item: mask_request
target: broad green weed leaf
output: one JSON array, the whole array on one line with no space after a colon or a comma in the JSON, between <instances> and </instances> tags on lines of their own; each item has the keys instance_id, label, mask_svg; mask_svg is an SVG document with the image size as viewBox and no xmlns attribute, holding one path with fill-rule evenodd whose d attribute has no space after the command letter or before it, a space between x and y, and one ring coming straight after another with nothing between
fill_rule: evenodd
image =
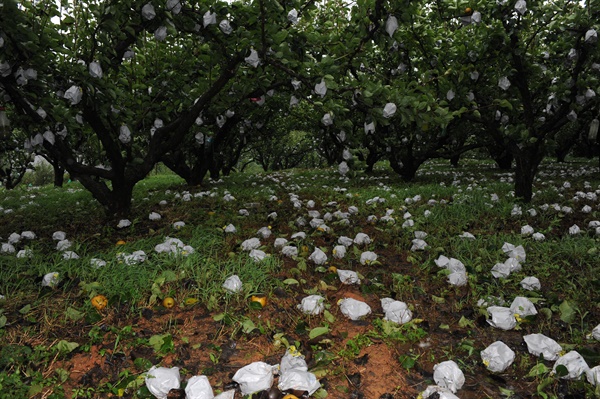
<instances>
[{"instance_id":1,"label":"broad green weed leaf","mask_svg":"<svg viewBox=\"0 0 600 399\"><path fill-rule=\"evenodd\" d=\"M68 307L65 313L66 317L71 320L76 321L77 321L81 319L86 315L84 313L79 311L72 307Z\"/></svg>"},{"instance_id":2,"label":"broad green weed leaf","mask_svg":"<svg viewBox=\"0 0 600 399\"><path fill-rule=\"evenodd\" d=\"M223 319L225 315L224 313L219 313L221 314L214 315L213 318L214 321L219 321L223 320Z\"/></svg>"},{"instance_id":3,"label":"broad green weed leaf","mask_svg":"<svg viewBox=\"0 0 600 399\"><path fill-rule=\"evenodd\" d=\"M31 310L31 306L32 305L28 304L24 306L19 310L19 314L20 313L24 315L30 312Z\"/></svg>"},{"instance_id":4,"label":"broad green weed leaf","mask_svg":"<svg viewBox=\"0 0 600 399\"><path fill-rule=\"evenodd\" d=\"M576 312L577 308L573 306L569 303L570 302L566 300L561 303L559 307L560 315L560 319L566 323L572 323L576 315Z\"/></svg>"},{"instance_id":5,"label":"broad green weed leaf","mask_svg":"<svg viewBox=\"0 0 600 399\"><path fill-rule=\"evenodd\" d=\"M66 370L62 368L58 368L55 372L59 378L60 382L63 383L67 381L70 373Z\"/></svg>"},{"instance_id":6,"label":"broad green weed leaf","mask_svg":"<svg viewBox=\"0 0 600 399\"><path fill-rule=\"evenodd\" d=\"M416 363L416 359L411 356L407 355L400 355L399 357L399 361L402 366L406 369L409 370L413 368L414 367Z\"/></svg>"},{"instance_id":7,"label":"broad green weed leaf","mask_svg":"<svg viewBox=\"0 0 600 399\"><path fill-rule=\"evenodd\" d=\"M153 348L155 352L160 352L165 342L165 338L170 334L164 334L162 335L155 335L151 337L150 337L148 342Z\"/></svg>"},{"instance_id":8,"label":"broad green weed leaf","mask_svg":"<svg viewBox=\"0 0 600 399\"><path fill-rule=\"evenodd\" d=\"M334 323L336 319L335 318L328 310L324 310L324 317L326 321L330 323Z\"/></svg>"},{"instance_id":9,"label":"broad green weed leaf","mask_svg":"<svg viewBox=\"0 0 600 399\"><path fill-rule=\"evenodd\" d=\"M297 285L299 284L298 280L291 278L289 278L285 280L284 279L283 284L290 285Z\"/></svg>"},{"instance_id":10,"label":"broad green weed leaf","mask_svg":"<svg viewBox=\"0 0 600 399\"><path fill-rule=\"evenodd\" d=\"M250 333L257 328L255 324L251 319L247 318L242 322L242 329L244 333L248 334Z\"/></svg>"},{"instance_id":11,"label":"broad green weed leaf","mask_svg":"<svg viewBox=\"0 0 600 399\"><path fill-rule=\"evenodd\" d=\"M56 349L61 353L65 353L63 354L69 353L76 349L79 345L78 343L74 342L69 342L65 340L60 340L56 345Z\"/></svg>"},{"instance_id":12,"label":"broad green weed leaf","mask_svg":"<svg viewBox=\"0 0 600 399\"><path fill-rule=\"evenodd\" d=\"M532 367L526 377L538 377L538 376L546 374L548 372L548 368L542 363L538 363Z\"/></svg>"},{"instance_id":13,"label":"broad green weed leaf","mask_svg":"<svg viewBox=\"0 0 600 399\"><path fill-rule=\"evenodd\" d=\"M160 352L166 353L168 352L172 352L174 349L174 345L172 337L170 334L166 334L166 335L163 339L163 343L160 349Z\"/></svg>"},{"instance_id":14,"label":"broad green weed leaf","mask_svg":"<svg viewBox=\"0 0 600 399\"><path fill-rule=\"evenodd\" d=\"M561 377L565 376L569 374L568 370L566 366L561 364L561 365L556 366L556 370L555 368L556 374L557 376Z\"/></svg>"},{"instance_id":15,"label":"broad green weed leaf","mask_svg":"<svg viewBox=\"0 0 600 399\"><path fill-rule=\"evenodd\" d=\"M326 334L330 331L328 326L321 326L321 327L317 327L312 329L309 333L309 338L312 339L313 339L319 336Z\"/></svg>"}]
</instances>

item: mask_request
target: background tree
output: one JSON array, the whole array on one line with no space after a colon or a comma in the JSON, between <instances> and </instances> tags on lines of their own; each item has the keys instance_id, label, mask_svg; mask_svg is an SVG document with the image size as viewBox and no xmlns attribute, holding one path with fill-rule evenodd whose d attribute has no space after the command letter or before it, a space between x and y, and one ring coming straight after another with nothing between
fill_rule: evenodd
<instances>
[{"instance_id":1,"label":"background tree","mask_svg":"<svg viewBox=\"0 0 600 399\"><path fill-rule=\"evenodd\" d=\"M526 201L532 200L533 182L539 165L558 134L564 126L576 120L578 114L597 107L593 86L597 88L598 49L592 27L598 16L598 7L586 8L576 1L562 1L550 3L541 1L528 1L524 9L511 2L481 3L477 9L483 21L475 26L472 39L463 41L468 48L469 58L456 59L477 78L469 81L477 107L476 115L485 133L492 137L494 151L499 159L509 154L516 160L515 177L515 195Z\"/></svg>"},{"instance_id":2,"label":"background tree","mask_svg":"<svg viewBox=\"0 0 600 399\"><path fill-rule=\"evenodd\" d=\"M282 32L290 26L287 17L274 3L217 2L210 6L194 2L181 5L179 1L151 2L129 0L116 3L79 2L60 13L54 1L24 2L5 1L1 16L11 24L2 24L6 38L4 66L6 71L0 81L20 117L18 122L33 134L27 145L60 162L72 176L77 178L110 213L125 213L129 210L133 186L150 171L163 155L178 148L204 109L216 101L233 78L239 73L251 80L268 76L268 72L258 66L263 63L270 45L283 40ZM35 79L19 71L35 71Z\"/></svg>"}]
</instances>

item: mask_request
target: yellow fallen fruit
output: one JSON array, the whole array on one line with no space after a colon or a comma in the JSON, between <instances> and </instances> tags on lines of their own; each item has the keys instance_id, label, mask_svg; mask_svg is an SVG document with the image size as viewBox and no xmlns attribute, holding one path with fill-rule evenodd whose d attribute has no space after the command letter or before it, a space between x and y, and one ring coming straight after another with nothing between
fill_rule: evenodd
<instances>
[{"instance_id":1,"label":"yellow fallen fruit","mask_svg":"<svg viewBox=\"0 0 600 399\"><path fill-rule=\"evenodd\" d=\"M299 399L298 397L292 394L287 394L281 399Z\"/></svg>"},{"instance_id":2,"label":"yellow fallen fruit","mask_svg":"<svg viewBox=\"0 0 600 399\"><path fill-rule=\"evenodd\" d=\"M335 266L331 266L328 268L328 272L333 273L333 274L337 273L337 268Z\"/></svg>"},{"instance_id":3,"label":"yellow fallen fruit","mask_svg":"<svg viewBox=\"0 0 600 399\"><path fill-rule=\"evenodd\" d=\"M267 302L267 300L266 296L262 295L255 295L251 296L251 302L255 302L260 304L262 306L260 307L265 307Z\"/></svg>"},{"instance_id":4,"label":"yellow fallen fruit","mask_svg":"<svg viewBox=\"0 0 600 399\"><path fill-rule=\"evenodd\" d=\"M102 310L106 307L108 303L108 299L103 295L95 295L91 300L91 302L92 306L98 310Z\"/></svg>"},{"instance_id":5,"label":"yellow fallen fruit","mask_svg":"<svg viewBox=\"0 0 600 399\"><path fill-rule=\"evenodd\" d=\"M165 297L163 301L163 305L165 308L169 308L169 309L174 307L175 306L175 302L173 298L171 297Z\"/></svg>"},{"instance_id":6,"label":"yellow fallen fruit","mask_svg":"<svg viewBox=\"0 0 600 399\"><path fill-rule=\"evenodd\" d=\"M186 304L184 305L190 306L196 304L199 300L196 298L186 298L184 302Z\"/></svg>"},{"instance_id":7,"label":"yellow fallen fruit","mask_svg":"<svg viewBox=\"0 0 600 399\"><path fill-rule=\"evenodd\" d=\"M116 246L119 246L124 245L127 243L123 240L119 240L116 242Z\"/></svg>"}]
</instances>

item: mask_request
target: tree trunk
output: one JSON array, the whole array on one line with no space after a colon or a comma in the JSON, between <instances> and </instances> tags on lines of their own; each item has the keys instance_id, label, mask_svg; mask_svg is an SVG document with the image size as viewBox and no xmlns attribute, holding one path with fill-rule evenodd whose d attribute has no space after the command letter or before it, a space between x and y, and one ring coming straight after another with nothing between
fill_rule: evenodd
<instances>
[{"instance_id":1,"label":"tree trunk","mask_svg":"<svg viewBox=\"0 0 600 399\"><path fill-rule=\"evenodd\" d=\"M209 169L210 177L213 180L218 180L219 178L219 174L221 169L220 164L220 162L213 158L211 163L210 161Z\"/></svg>"},{"instance_id":2,"label":"tree trunk","mask_svg":"<svg viewBox=\"0 0 600 399\"><path fill-rule=\"evenodd\" d=\"M567 155L568 155L571 149L574 145L576 141L575 135L571 135L568 139L566 139L562 142L560 142L554 152L556 157L557 162L564 163Z\"/></svg>"},{"instance_id":3,"label":"tree trunk","mask_svg":"<svg viewBox=\"0 0 600 399\"><path fill-rule=\"evenodd\" d=\"M502 170L509 170L512 168L512 164L514 159L513 155L507 152L504 153L499 155L493 158L496 163L497 167Z\"/></svg>"},{"instance_id":4,"label":"tree trunk","mask_svg":"<svg viewBox=\"0 0 600 399\"><path fill-rule=\"evenodd\" d=\"M365 172L367 173L371 173L373 172L375 163L379 160L379 154L374 150L370 150L370 148L367 156L366 159L366 167Z\"/></svg>"},{"instance_id":5,"label":"tree trunk","mask_svg":"<svg viewBox=\"0 0 600 399\"><path fill-rule=\"evenodd\" d=\"M555 152L556 160L558 163L565 163L566 161L566 156L568 155L569 151L569 149L566 150L566 151L559 149L558 148Z\"/></svg>"},{"instance_id":6,"label":"tree trunk","mask_svg":"<svg viewBox=\"0 0 600 399\"><path fill-rule=\"evenodd\" d=\"M203 183L204 178L208 172L208 167L201 165L202 166L197 166L192 169L192 171L186 180L186 184L190 186L199 186Z\"/></svg>"},{"instance_id":7,"label":"tree trunk","mask_svg":"<svg viewBox=\"0 0 600 399\"><path fill-rule=\"evenodd\" d=\"M64 181L64 176L65 168L57 162L56 162L52 164L54 171L54 186L57 187L63 187Z\"/></svg>"},{"instance_id":8,"label":"tree trunk","mask_svg":"<svg viewBox=\"0 0 600 399\"><path fill-rule=\"evenodd\" d=\"M124 179L112 180L112 190L103 182L98 180L92 176L87 175L76 176L80 182L105 209L108 216L125 216L129 214L131 207L133 189L135 184Z\"/></svg>"},{"instance_id":9,"label":"tree trunk","mask_svg":"<svg viewBox=\"0 0 600 399\"><path fill-rule=\"evenodd\" d=\"M452 156L450 159L451 166L455 168L459 167L460 155L459 153L458 155Z\"/></svg>"},{"instance_id":10,"label":"tree trunk","mask_svg":"<svg viewBox=\"0 0 600 399\"><path fill-rule=\"evenodd\" d=\"M543 149L538 145L534 145L534 146L521 149L516 152L515 157L516 162L515 175L515 197L520 199L525 202L530 203L533 196L533 184L539 165L543 158Z\"/></svg>"},{"instance_id":11,"label":"tree trunk","mask_svg":"<svg viewBox=\"0 0 600 399\"><path fill-rule=\"evenodd\" d=\"M424 161L424 160L417 159L411 156L403 158L398 158L394 157L390 160L390 164L392 168L396 173L400 175L403 180L407 182L413 181L420 166Z\"/></svg>"}]
</instances>

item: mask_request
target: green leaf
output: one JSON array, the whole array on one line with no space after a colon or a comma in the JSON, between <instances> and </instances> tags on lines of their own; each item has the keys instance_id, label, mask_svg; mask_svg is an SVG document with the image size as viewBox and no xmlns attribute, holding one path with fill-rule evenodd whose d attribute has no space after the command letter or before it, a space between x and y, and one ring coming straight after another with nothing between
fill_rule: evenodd
<instances>
[{"instance_id":1,"label":"green leaf","mask_svg":"<svg viewBox=\"0 0 600 399\"><path fill-rule=\"evenodd\" d=\"M534 365L529 372L526 377L537 377L545 374L548 372L548 368L543 363L539 363L535 365Z\"/></svg>"},{"instance_id":2,"label":"green leaf","mask_svg":"<svg viewBox=\"0 0 600 399\"><path fill-rule=\"evenodd\" d=\"M319 336L329 333L330 330L328 326L320 326L322 327L317 327L310 330L309 334L309 338L312 339L313 339Z\"/></svg>"},{"instance_id":3,"label":"green leaf","mask_svg":"<svg viewBox=\"0 0 600 399\"><path fill-rule=\"evenodd\" d=\"M255 324L251 319L247 318L242 322L242 329L244 333L248 334L250 333L257 328Z\"/></svg>"},{"instance_id":4,"label":"green leaf","mask_svg":"<svg viewBox=\"0 0 600 399\"><path fill-rule=\"evenodd\" d=\"M499 102L499 105L504 108L508 108L510 110L514 109L513 108L512 104L507 100L505 99Z\"/></svg>"},{"instance_id":5,"label":"green leaf","mask_svg":"<svg viewBox=\"0 0 600 399\"><path fill-rule=\"evenodd\" d=\"M442 304L446 302L444 297L438 297L434 295L432 295L432 299L435 303Z\"/></svg>"},{"instance_id":6,"label":"green leaf","mask_svg":"<svg viewBox=\"0 0 600 399\"><path fill-rule=\"evenodd\" d=\"M167 334L157 335L151 336L148 342L153 348L155 352L160 353L166 353L174 351L174 345L173 340L171 334Z\"/></svg>"},{"instance_id":7,"label":"green leaf","mask_svg":"<svg viewBox=\"0 0 600 399\"><path fill-rule=\"evenodd\" d=\"M64 354L69 353L76 349L79 345L78 343L74 342L69 342L65 340L61 340L56 344L56 348L59 352Z\"/></svg>"},{"instance_id":8,"label":"green leaf","mask_svg":"<svg viewBox=\"0 0 600 399\"><path fill-rule=\"evenodd\" d=\"M319 388L317 391L312 394L312 397L316 399L323 399L327 398L328 394L326 390L322 388Z\"/></svg>"},{"instance_id":9,"label":"green leaf","mask_svg":"<svg viewBox=\"0 0 600 399\"><path fill-rule=\"evenodd\" d=\"M66 317L71 320L76 321L77 321L81 319L86 315L84 313L79 311L72 307L68 307L65 313Z\"/></svg>"},{"instance_id":10,"label":"green leaf","mask_svg":"<svg viewBox=\"0 0 600 399\"><path fill-rule=\"evenodd\" d=\"M167 334L163 335L155 335L149 338L149 344L154 348L155 352L159 352L164 342L164 338Z\"/></svg>"},{"instance_id":11,"label":"green leaf","mask_svg":"<svg viewBox=\"0 0 600 399\"><path fill-rule=\"evenodd\" d=\"M555 381L555 379L550 377L546 377L548 378L545 378L538 384L537 389L537 393L545 399L547 399L548 395L542 391L544 390L544 389Z\"/></svg>"},{"instance_id":12,"label":"green leaf","mask_svg":"<svg viewBox=\"0 0 600 399\"><path fill-rule=\"evenodd\" d=\"M470 327L474 328L475 326L473 321L468 319L463 316L462 316L458 323L461 328Z\"/></svg>"},{"instance_id":13,"label":"green leaf","mask_svg":"<svg viewBox=\"0 0 600 399\"><path fill-rule=\"evenodd\" d=\"M32 305L28 304L24 306L19 310L19 314L20 313L24 315L30 312L31 310L31 306Z\"/></svg>"},{"instance_id":14,"label":"green leaf","mask_svg":"<svg viewBox=\"0 0 600 399\"><path fill-rule=\"evenodd\" d=\"M69 25L75 23L75 19L74 18L70 16L67 16L61 20L61 24L64 25Z\"/></svg>"},{"instance_id":15,"label":"green leaf","mask_svg":"<svg viewBox=\"0 0 600 399\"><path fill-rule=\"evenodd\" d=\"M499 388L501 395L509 398L514 396L514 391L506 388L500 387Z\"/></svg>"},{"instance_id":16,"label":"green leaf","mask_svg":"<svg viewBox=\"0 0 600 399\"><path fill-rule=\"evenodd\" d=\"M31 386L28 391L28 397L33 397L42 392L43 392L44 386L40 383L39 383Z\"/></svg>"},{"instance_id":17,"label":"green leaf","mask_svg":"<svg viewBox=\"0 0 600 399\"><path fill-rule=\"evenodd\" d=\"M291 278L289 278L285 280L284 279L283 284L290 285L297 285L299 284L298 280Z\"/></svg>"},{"instance_id":18,"label":"green leaf","mask_svg":"<svg viewBox=\"0 0 600 399\"><path fill-rule=\"evenodd\" d=\"M288 35L288 31L286 30L282 30L273 36L273 40L275 44L279 44L283 42L286 38Z\"/></svg>"},{"instance_id":19,"label":"green leaf","mask_svg":"<svg viewBox=\"0 0 600 399\"><path fill-rule=\"evenodd\" d=\"M213 320L216 321L220 321L224 319L225 315L225 313L219 313L221 314L217 314L213 316Z\"/></svg>"},{"instance_id":20,"label":"green leaf","mask_svg":"<svg viewBox=\"0 0 600 399\"><path fill-rule=\"evenodd\" d=\"M330 323L334 323L336 320L334 316L327 310L324 310L324 317L326 321Z\"/></svg>"},{"instance_id":21,"label":"green leaf","mask_svg":"<svg viewBox=\"0 0 600 399\"><path fill-rule=\"evenodd\" d=\"M55 371L58 377L60 382L63 383L67 381L70 373L66 370L62 368L59 368Z\"/></svg>"},{"instance_id":22,"label":"green leaf","mask_svg":"<svg viewBox=\"0 0 600 399\"><path fill-rule=\"evenodd\" d=\"M577 308L573 306L569 303L570 302L566 300L561 303L559 307L560 315L560 319L566 323L572 323L576 315L576 312Z\"/></svg>"},{"instance_id":23,"label":"green leaf","mask_svg":"<svg viewBox=\"0 0 600 399\"><path fill-rule=\"evenodd\" d=\"M550 320L552 317L552 310L548 308L541 308L539 311L539 313L545 316L547 320Z\"/></svg>"},{"instance_id":24,"label":"green leaf","mask_svg":"<svg viewBox=\"0 0 600 399\"><path fill-rule=\"evenodd\" d=\"M412 369L415 365L416 363L416 359L411 356L405 354L399 356L399 361L402 366L408 370Z\"/></svg>"},{"instance_id":25,"label":"green leaf","mask_svg":"<svg viewBox=\"0 0 600 399\"><path fill-rule=\"evenodd\" d=\"M163 339L163 344L161 345L160 352L166 353L168 352L172 352L174 349L174 345L172 337L170 334L166 334L166 335Z\"/></svg>"},{"instance_id":26,"label":"green leaf","mask_svg":"<svg viewBox=\"0 0 600 399\"><path fill-rule=\"evenodd\" d=\"M566 366L561 364L562 365L557 365L555 370L558 377L562 377L568 375L569 373L569 372Z\"/></svg>"},{"instance_id":27,"label":"green leaf","mask_svg":"<svg viewBox=\"0 0 600 399\"><path fill-rule=\"evenodd\" d=\"M2 315L1 317L0 315L0 328L2 328L6 325L7 321L7 320L6 316Z\"/></svg>"}]
</instances>

